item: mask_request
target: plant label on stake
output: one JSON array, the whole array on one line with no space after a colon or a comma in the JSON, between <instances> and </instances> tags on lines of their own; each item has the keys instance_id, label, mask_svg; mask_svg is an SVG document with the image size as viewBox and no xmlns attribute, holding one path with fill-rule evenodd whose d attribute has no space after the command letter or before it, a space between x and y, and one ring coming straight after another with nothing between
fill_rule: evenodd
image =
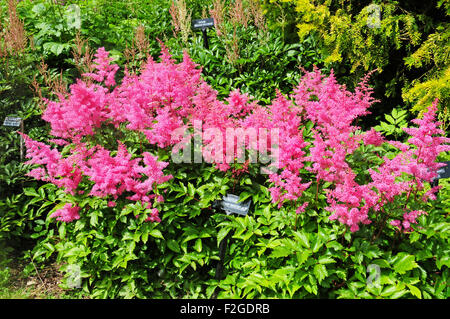
<instances>
[{"instance_id":1,"label":"plant label on stake","mask_svg":"<svg viewBox=\"0 0 450 319\"><path fill-rule=\"evenodd\" d=\"M444 166L438 169L437 172L437 177L433 178L431 184L433 187L438 185L438 183L439 179L450 178L450 161L445 161L447 162L440 162L446 164L446 166Z\"/></svg>"},{"instance_id":2,"label":"plant label on stake","mask_svg":"<svg viewBox=\"0 0 450 319\"><path fill-rule=\"evenodd\" d=\"M221 207L229 216L232 212L233 213L244 216L248 214L249 208L251 203L251 199L245 202L239 202L239 196L232 194L226 194L221 203Z\"/></svg>"},{"instance_id":3,"label":"plant label on stake","mask_svg":"<svg viewBox=\"0 0 450 319\"><path fill-rule=\"evenodd\" d=\"M20 131L23 135L24 131L24 126L23 121L21 117L6 117L3 123L4 126L15 127L20 127ZM23 153L24 149L23 144L23 138L24 137L20 136L20 157L21 163L23 160Z\"/></svg>"},{"instance_id":4,"label":"plant label on stake","mask_svg":"<svg viewBox=\"0 0 450 319\"><path fill-rule=\"evenodd\" d=\"M192 21L192 25L194 29L204 29L209 28L214 26L214 19L212 18L207 18L205 19L200 19L194 20Z\"/></svg>"},{"instance_id":5,"label":"plant label on stake","mask_svg":"<svg viewBox=\"0 0 450 319\"><path fill-rule=\"evenodd\" d=\"M209 46L207 34L207 29L213 27L214 27L214 19L212 18L207 18L205 19L197 19L192 21L192 27L195 31L196 30L200 29L202 31L203 35L204 47L209 50Z\"/></svg>"},{"instance_id":6,"label":"plant label on stake","mask_svg":"<svg viewBox=\"0 0 450 319\"><path fill-rule=\"evenodd\" d=\"M17 127L19 127L21 125L22 119L23 118L17 117L6 117L3 123L4 126Z\"/></svg>"},{"instance_id":7,"label":"plant label on stake","mask_svg":"<svg viewBox=\"0 0 450 319\"><path fill-rule=\"evenodd\" d=\"M248 214L251 203L251 199L244 202L239 202L240 196L235 195L226 193L226 195L220 203L219 206L225 211L227 215L233 214L237 214L242 216L246 216ZM222 275L223 267L229 234L219 243L219 257L220 259L217 265L216 270L216 279L220 280Z\"/></svg>"}]
</instances>

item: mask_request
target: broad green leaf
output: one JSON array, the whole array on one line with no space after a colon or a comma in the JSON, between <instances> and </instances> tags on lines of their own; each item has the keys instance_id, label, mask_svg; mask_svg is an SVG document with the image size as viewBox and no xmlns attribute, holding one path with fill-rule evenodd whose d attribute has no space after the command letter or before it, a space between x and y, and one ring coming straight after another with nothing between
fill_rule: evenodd
<instances>
[{"instance_id":1,"label":"broad green leaf","mask_svg":"<svg viewBox=\"0 0 450 319\"><path fill-rule=\"evenodd\" d=\"M219 246L220 242L225 238L231 229L232 228L227 227L223 227L225 228L221 228L218 233L217 238L217 246Z\"/></svg>"},{"instance_id":2,"label":"broad green leaf","mask_svg":"<svg viewBox=\"0 0 450 319\"><path fill-rule=\"evenodd\" d=\"M420 233L416 232L413 232L410 236L410 243L414 243L415 242L420 238Z\"/></svg>"},{"instance_id":3,"label":"broad green leaf","mask_svg":"<svg viewBox=\"0 0 450 319\"><path fill-rule=\"evenodd\" d=\"M141 237L142 242L145 244L148 240L148 233L146 232L144 232Z\"/></svg>"},{"instance_id":4,"label":"broad green leaf","mask_svg":"<svg viewBox=\"0 0 450 319\"><path fill-rule=\"evenodd\" d=\"M397 255L394 261L393 267L396 272L400 274L404 274L408 271L412 269L417 267L417 263L415 261L415 256L407 254L408 253L402 252L398 254Z\"/></svg>"},{"instance_id":5,"label":"broad green leaf","mask_svg":"<svg viewBox=\"0 0 450 319\"><path fill-rule=\"evenodd\" d=\"M299 231L294 232L294 234L299 241L302 246L306 248L310 248L310 245L307 234L304 234L306 233Z\"/></svg>"},{"instance_id":6,"label":"broad green leaf","mask_svg":"<svg viewBox=\"0 0 450 319\"><path fill-rule=\"evenodd\" d=\"M91 214L90 221L90 225L94 227L98 224L98 216L96 212L94 212Z\"/></svg>"},{"instance_id":7,"label":"broad green leaf","mask_svg":"<svg viewBox=\"0 0 450 319\"><path fill-rule=\"evenodd\" d=\"M397 299L402 297L403 296L409 292L405 289L400 289L402 290L398 290L391 295L390 298L391 299Z\"/></svg>"},{"instance_id":8,"label":"broad green leaf","mask_svg":"<svg viewBox=\"0 0 450 319\"><path fill-rule=\"evenodd\" d=\"M194 249L198 252L201 252L202 250L202 242L200 238L198 238L195 243L194 245Z\"/></svg>"},{"instance_id":9,"label":"broad green leaf","mask_svg":"<svg viewBox=\"0 0 450 319\"><path fill-rule=\"evenodd\" d=\"M152 229L149 233L149 235L153 237L158 238L164 239L163 235L162 235L161 231L160 231L157 229Z\"/></svg>"},{"instance_id":10,"label":"broad green leaf","mask_svg":"<svg viewBox=\"0 0 450 319\"><path fill-rule=\"evenodd\" d=\"M23 190L25 195L30 196L34 196L36 197L40 195L36 192L36 190L35 189L30 187L31 188L24 188Z\"/></svg>"},{"instance_id":11,"label":"broad green leaf","mask_svg":"<svg viewBox=\"0 0 450 319\"><path fill-rule=\"evenodd\" d=\"M128 231L126 232L125 232L122 238L122 241L130 240L134 240L133 235L134 234Z\"/></svg>"},{"instance_id":12,"label":"broad green leaf","mask_svg":"<svg viewBox=\"0 0 450 319\"><path fill-rule=\"evenodd\" d=\"M245 200L251 196L251 195L249 192L245 192L245 191L241 193L240 196L238 203L239 202L244 202Z\"/></svg>"},{"instance_id":13,"label":"broad green leaf","mask_svg":"<svg viewBox=\"0 0 450 319\"><path fill-rule=\"evenodd\" d=\"M381 295L383 297L388 297L395 293L397 291L397 287L395 285L392 285L385 287L382 292Z\"/></svg>"},{"instance_id":14,"label":"broad green leaf","mask_svg":"<svg viewBox=\"0 0 450 319\"><path fill-rule=\"evenodd\" d=\"M179 253L180 252L180 248L177 242L176 241L176 240L171 239L166 242L168 248L175 252Z\"/></svg>"},{"instance_id":15,"label":"broad green leaf","mask_svg":"<svg viewBox=\"0 0 450 319\"><path fill-rule=\"evenodd\" d=\"M377 260L372 260L371 263L380 266L380 268L391 268L390 264L386 260L382 259L375 259Z\"/></svg>"},{"instance_id":16,"label":"broad green leaf","mask_svg":"<svg viewBox=\"0 0 450 319\"><path fill-rule=\"evenodd\" d=\"M321 257L320 257L318 261L321 264L328 264L337 262L333 259L333 258L325 256Z\"/></svg>"},{"instance_id":17,"label":"broad green leaf","mask_svg":"<svg viewBox=\"0 0 450 319\"><path fill-rule=\"evenodd\" d=\"M436 266L437 266L440 271L442 267L444 264L446 267L450 267L450 256L447 254L436 260Z\"/></svg>"}]
</instances>

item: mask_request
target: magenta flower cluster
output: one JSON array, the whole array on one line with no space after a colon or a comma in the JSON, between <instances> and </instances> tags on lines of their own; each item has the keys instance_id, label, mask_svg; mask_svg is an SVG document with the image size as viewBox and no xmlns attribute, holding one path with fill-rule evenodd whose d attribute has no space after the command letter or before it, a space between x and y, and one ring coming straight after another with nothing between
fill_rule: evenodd
<instances>
[{"instance_id":1,"label":"magenta flower cluster","mask_svg":"<svg viewBox=\"0 0 450 319\"><path fill-rule=\"evenodd\" d=\"M64 155L54 148L24 136L30 164L39 164L28 174L37 179L50 182L75 195L83 193L80 184L89 185L89 195L108 199L108 207L115 207L118 199L123 196L132 201L139 201L152 211L148 220L159 221L158 211L153 204L165 200L156 190L159 185L173 178L163 172L169 163L160 161L150 152L142 150L140 155L130 151L124 143L119 140L117 149L111 150L110 146L92 142L103 126L108 125L120 132L136 132L155 148L171 149L178 146L183 137L174 138L174 130L190 129L192 138L195 133L195 121L201 121L204 130L213 128L224 136L228 128L253 129L259 135L263 133L262 129L278 131L277 148L279 157L267 176L273 186L269 189L274 203L281 207L285 202L293 203L298 214L312 205L302 195L308 188L326 183L330 186L325 189L330 218L349 226L351 231L357 231L361 224L371 224L371 214L384 213L383 207L400 196L410 197L425 188L425 182L431 182L440 166L435 160L441 152L450 150L449 139L444 137L435 120L437 105L433 104L421 118L413 121L418 127L404 129L411 137L407 143L388 141L374 129L363 133L355 123L356 118L369 114L369 108L375 101L367 84L368 76L361 81L353 93L337 82L333 74L326 76L317 69L305 74L291 96L286 97L279 93L269 106L263 106L237 90L222 102L217 93L201 78L201 70L186 53L179 64L171 57L166 47L162 44L162 54L158 63L150 57L138 74L130 74L127 70L120 84L116 84L115 76L119 66L113 64L106 51L100 47L95 56L95 72L86 74L72 85L67 96L60 94L58 101L46 101L47 107L42 118L50 123L54 144L70 146L70 155ZM382 164L369 169L370 179L365 185L358 183L355 168L350 165L348 159L362 145L379 147L388 142L399 150L394 158L382 157ZM229 170L233 161L225 152L228 142L225 138L221 154L214 154L213 136L202 135L203 155L221 171ZM405 231L410 231L418 216L426 213L422 211L407 211L406 206L402 221L392 219L391 224ZM68 204L51 216L66 222L79 218L79 207ZM246 141L246 149L264 152L274 151L274 144L269 137L266 144ZM308 121L313 122L312 139L304 140L304 129ZM432 199L437 188L433 188L422 199ZM304 172L315 175L314 179L306 178ZM240 150L235 149L237 157Z\"/></svg>"}]
</instances>

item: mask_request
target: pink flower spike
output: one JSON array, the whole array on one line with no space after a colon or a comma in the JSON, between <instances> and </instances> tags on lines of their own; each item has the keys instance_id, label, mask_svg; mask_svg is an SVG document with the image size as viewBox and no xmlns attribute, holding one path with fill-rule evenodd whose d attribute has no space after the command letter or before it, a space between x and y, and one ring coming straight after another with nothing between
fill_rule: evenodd
<instances>
[{"instance_id":1,"label":"pink flower spike","mask_svg":"<svg viewBox=\"0 0 450 319\"><path fill-rule=\"evenodd\" d=\"M379 146L383 144L384 142L382 135L373 128L370 131L366 132L363 138L364 144L367 145L371 144L375 146Z\"/></svg>"},{"instance_id":2,"label":"pink flower spike","mask_svg":"<svg viewBox=\"0 0 450 319\"><path fill-rule=\"evenodd\" d=\"M55 218L59 221L68 222L70 222L74 220L78 220L80 217L79 213L80 207L76 206L74 207L73 208L71 203L67 203L62 209L57 210L49 216L51 217L49 218Z\"/></svg>"},{"instance_id":3,"label":"pink flower spike","mask_svg":"<svg viewBox=\"0 0 450 319\"><path fill-rule=\"evenodd\" d=\"M299 214L305 211L305 209L308 205L310 203L306 202L304 203L296 209L296 214Z\"/></svg>"},{"instance_id":4,"label":"pink flower spike","mask_svg":"<svg viewBox=\"0 0 450 319\"><path fill-rule=\"evenodd\" d=\"M116 202L112 201L108 201L107 206L111 208L116 206Z\"/></svg>"}]
</instances>

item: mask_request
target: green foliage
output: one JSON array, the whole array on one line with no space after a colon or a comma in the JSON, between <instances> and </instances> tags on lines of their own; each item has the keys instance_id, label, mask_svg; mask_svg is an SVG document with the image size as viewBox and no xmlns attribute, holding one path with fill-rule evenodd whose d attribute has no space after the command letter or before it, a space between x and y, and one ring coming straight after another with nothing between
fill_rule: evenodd
<instances>
[{"instance_id":1,"label":"green foliage","mask_svg":"<svg viewBox=\"0 0 450 319\"><path fill-rule=\"evenodd\" d=\"M38 186L36 182L31 182L25 175L29 168L23 164L25 151L24 144L21 148L21 140L18 132L22 127L11 127L0 125L0 243L6 240L20 245L21 238L25 240L30 239L32 232L32 221L39 215L36 210L42 211L45 207L40 208L42 203L35 202L31 203L26 200L22 190L23 187ZM22 118L24 131L40 141L47 132L41 117L41 112L38 101L33 92L32 85L34 78L41 78L37 67L39 60L38 54L30 48L25 48L21 50L16 50L0 58L0 123L3 124L4 119L9 116ZM18 33L18 37L23 36Z\"/></svg>"},{"instance_id":2,"label":"green foliage","mask_svg":"<svg viewBox=\"0 0 450 319\"><path fill-rule=\"evenodd\" d=\"M215 28L208 30L210 49L204 49L202 32L192 32L186 44L180 37L174 37L174 27L169 13L170 1L155 1L142 3L138 1L67 1L63 5L41 0L42 1L21 1L18 7L18 12L25 23L25 28L33 38L36 49L50 66L62 69L65 77L74 77L78 74L74 67L71 51L75 44L75 37L77 33L87 40L91 49L103 46L109 51L119 65L127 64L128 57L123 53L132 46L137 28L142 25L148 44L141 58L145 59L147 52L154 57L159 56L160 46L156 39L164 41L176 57L181 57L183 50L187 50L193 60L202 66L205 78L218 91L220 96L225 96L233 89L238 88L263 101L268 101L275 96L275 88L286 94L296 84L301 72L298 66L311 70L313 65L322 66L322 58L314 40L311 36L301 43L286 44L281 29L266 33L253 23L245 26L226 20L223 27L224 33L218 36ZM193 19L201 17L202 11L212 7L210 3L206 4L188 0L187 4Z\"/></svg>"},{"instance_id":3,"label":"green foliage","mask_svg":"<svg viewBox=\"0 0 450 319\"><path fill-rule=\"evenodd\" d=\"M226 277L222 281L215 283L221 288L218 298L390 298L447 298L450 293L447 283L450 274L448 270L448 232L444 234L448 226L444 215L436 209L432 214L433 218L420 225L424 229L415 234L395 234L391 231L384 237L371 242L366 239L367 233L348 234L343 227L331 224L324 213L319 210L308 210L297 218L298 230L292 227L295 213L286 209L279 210L272 206L267 206L263 209L256 209L252 216L240 217L233 217L219 225L232 233L229 255L226 263L227 269Z\"/></svg>"},{"instance_id":4,"label":"green foliage","mask_svg":"<svg viewBox=\"0 0 450 319\"><path fill-rule=\"evenodd\" d=\"M79 7L74 4L60 5L52 1L42 1L38 2L24 1L18 9L23 13L26 28L33 36L34 45L43 55L46 60L50 57L67 56L69 55L71 48L70 40L74 38L76 32L81 28L82 20L79 11Z\"/></svg>"},{"instance_id":5,"label":"green foliage","mask_svg":"<svg viewBox=\"0 0 450 319\"><path fill-rule=\"evenodd\" d=\"M340 62L344 60L350 64L352 73L359 69L365 72L377 68L381 70L389 63L390 49L398 49L405 43L414 45L418 44L420 37L415 16L405 11L401 11L396 2L390 1L372 6L368 0L355 4L350 1L342 1L338 3L332 3L328 1L320 1L316 2L305 0L294 1L297 14L297 24L299 37L301 42L308 34L315 33L322 43L322 47L327 56L325 63Z\"/></svg>"},{"instance_id":6,"label":"green foliage","mask_svg":"<svg viewBox=\"0 0 450 319\"><path fill-rule=\"evenodd\" d=\"M37 188L37 182L31 182L24 188L23 193L16 193L11 192L5 197L0 199L0 241L5 240L17 248L28 241L36 239L47 234L43 229L44 220L46 215L54 206L56 202L61 195L62 191L57 189L56 185L50 184L46 184Z\"/></svg>"},{"instance_id":7,"label":"green foliage","mask_svg":"<svg viewBox=\"0 0 450 319\"><path fill-rule=\"evenodd\" d=\"M400 108L396 108L392 110L390 115L386 113L385 118L386 122L382 121L381 120L380 124L374 127L375 130L381 133L385 136L393 136L398 141L403 135L403 138L406 134L402 129L408 127L408 123L407 118L408 114L407 111L399 109Z\"/></svg>"},{"instance_id":8,"label":"green foliage","mask_svg":"<svg viewBox=\"0 0 450 319\"><path fill-rule=\"evenodd\" d=\"M433 33L429 34L426 40L409 56L405 58L405 65L409 68L422 69L424 72L421 78L415 79L407 86L403 90L403 98L414 105L412 111L422 111L437 98L438 98L443 109L447 109L449 104L450 88L450 67L449 63L450 59L450 34L449 23L447 21L437 24ZM445 7L446 15L448 19L450 13L448 0L438 2L438 7ZM448 122L448 113L446 119Z\"/></svg>"},{"instance_id":9,"label":"green foliage","mask_svg":"<svg viewBox=\"0 0 450 319\"><path fill-rule=\"evenodd\" d=\"M145 222L147 211L139 204L118 205L110 209L105 199L86 197L81 206L90 208L74 223L55 222L49 218L41 218L41 228L35 230L39 243L29 255L37 264L55 256L67 273L65 287L72 290L70 265L80 267L81 288L74 290L80 295L88 295L93 298L339 298L449 298L450 291L446 283L450 274L448 268L449 223L447 222L449 182L441 179L441 184L446 185L436 201L429 203L426 209L429 215L420 217L413 233L399 233L393 226L381 224L382 218L375 218L373 223L352 234L342 225L329 220L329 213L323 209L326 204L324 195L320 194L315 201L315 191L308 190L305 195L311 203L303 214L296 215L294 206L279 206L272 203L268 189L272 185L259 182L252 170L236 179L205 165L175 165L168 168L175 178L160 186L158 192L164 192L166 201L160 205L162 223ZM240 194L241 200L253 200L248 216L226 215L213 204L228 192ZM219 257L219 244L223 239L228 241L222 278L216 278L216 268ZM58 191L47 216L71 200L71 196ZM367 168L359 164L368 161L362 156L351 165L360 165L362 177ZM39 193L28 189L26 195L41 199Z\"/></svg>"},{"instance_id":10,"label":"green foliage","mask_svg":"<svg viewBox=\"0 0 450 319\"><path fill-rule=\"evenodd\" d=\"M297 83L302 73L299 66L312 71L313 65L321 66L322 60L314 45L313 39L309 38L301 44L287 44L282 41L281 33L277 31L268 34L262 39L257 29L250 26L246 29L240 29L239 40L239 57L233 64L223 60L227 53L227 45L221 38L216 35L214 30L209 31L209 50L203 47L203 40L201 32L193 35L191 45L188 51L192 60L202 66L204 79L218 92L221 97L228 96L230 91L234 89L240 89L242 93L247 93L266 104L275 97L276 89L287 95ZM167 43L176 57L180 58L182 53L182 47L176 39L172 39Z\"/></svg>"}]
</instances>

